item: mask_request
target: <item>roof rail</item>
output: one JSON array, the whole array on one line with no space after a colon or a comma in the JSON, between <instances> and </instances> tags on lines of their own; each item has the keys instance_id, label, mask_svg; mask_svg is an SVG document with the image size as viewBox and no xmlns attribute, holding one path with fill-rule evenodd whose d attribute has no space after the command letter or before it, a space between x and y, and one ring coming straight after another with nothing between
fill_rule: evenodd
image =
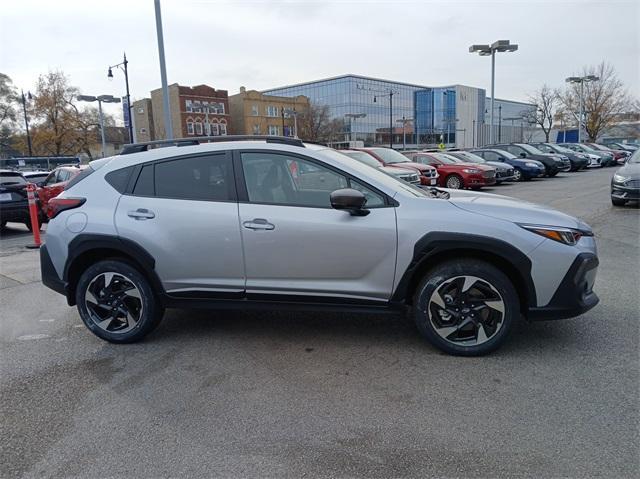
<instances>
[{"instance_id":1,"label":"roof rail","mask_svg":"<svg viewBox=\"0 0 640 479\"><path fill-rule=\"evenodd\" d=\"M158 140L141 143L137 143L125 145L119 155L123 155L147 151L156 147L179 146L188 146L203 143L261 140L263 140L269 143L287 144L285 145L304 147L304 143L300 139L296 138L277 136L255 135L226 135L222 136L208 136L189 138L182 138L167 140Z\"/></svg>"}]
</instances>

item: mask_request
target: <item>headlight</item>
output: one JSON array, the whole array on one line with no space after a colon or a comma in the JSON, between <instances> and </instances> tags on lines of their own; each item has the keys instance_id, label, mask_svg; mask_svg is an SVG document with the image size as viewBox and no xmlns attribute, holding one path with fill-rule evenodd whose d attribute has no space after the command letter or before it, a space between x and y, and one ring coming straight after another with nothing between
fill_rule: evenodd
<instances>
[{"instance_id":1,"label":"headlight","mask_svg":"<svg viewBox=\"0 0 640 479\"><path fill-rule=\"evenodd\" d=\"M619 183L624 183L630 179L630 177L626 177L618 174L615 174L613 178L614 182Z\"/></svg>"},{"instance_id":2,"label":"headlight","mask_svg":"<svg viewBox=\"0 0 640 479\"><path fill-rule=\"evenodd\" d=\"M471 168L466 168L462 170L462 171L469 174L473 174L480 173L480 170Z\"/></svg>"},{"instance_id":3,"label":"headlight","mask_svg":"<svg viewBox=\"0 0 640 479\"><path fill-rule=\"evenodd\" d=\"M564 244L573 246L584 236L593 236L593 232L589 231L575 229L562 227L519 224L520 227L547 238Z\"/></svg>"},{"instance_id":4,"label":"headlight","mask_svg":"<svg viewBox=\"0 0 640 479\"><path fill-rule=\"evenodd\" d=\"M525 166L535 168L533 167L538 167L539 165L535 163L531 162L527 162L526 161Z\"/></svg>"}]
</instances>

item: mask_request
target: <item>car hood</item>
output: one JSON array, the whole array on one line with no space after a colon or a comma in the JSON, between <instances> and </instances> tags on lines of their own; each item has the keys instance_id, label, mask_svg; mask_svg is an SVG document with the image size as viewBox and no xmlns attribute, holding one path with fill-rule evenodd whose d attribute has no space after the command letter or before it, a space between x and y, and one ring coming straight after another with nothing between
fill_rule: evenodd
<instances>
[{"instance_id":1,"label":"car hood","mask_svg":"<svg viewBox=\"0 0 640 479\"><path fill-rule=\"evenodd\" d=\"M384 172L390 174L394 176L401 176L413 174L416 174L416 170L407 168L381 166L379 169Z\"/></svg>"},{"instance_id":2,"label":"car hood","mask_svg":"<svg viewBox=\"0 0 640 479\"><path fill-rule=\"evenodd\" d=\"M583 222L571 216L548 207L501 195L455 190L447 190L450 194L450 202L460 209L490 217L517 223L551 226L557 226L590 230L589 226Z\"/></svg>"},{"instance_id":3,"label":"car hood","mask_svg":"<svg viewBox=\"0 0 640 479\"><path fill-rule=\"evenodd\" d=\"M620 168L616 173L623 176L628 176L634 179L640 178L640 163L627 163L624 167Z\"/></svg>"},{"instance_id":4,"label":"car hood","mask_svg":"<svg viewBox=\"0 0 640 479\"><path fill-rule=\"evenodd\" d=\"M408 161L407 162L387 164L386 166L397 168L403 168L417 170L421 172L430 172L433 168L433 167L419 163L416 163Z\"/></svg>"}]
</instances>

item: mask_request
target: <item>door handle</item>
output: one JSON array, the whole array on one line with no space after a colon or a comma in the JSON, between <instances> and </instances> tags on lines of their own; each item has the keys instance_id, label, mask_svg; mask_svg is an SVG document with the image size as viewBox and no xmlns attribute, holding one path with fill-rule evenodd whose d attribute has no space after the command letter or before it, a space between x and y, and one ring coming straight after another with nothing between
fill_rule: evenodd
<instances>
[{"instance_id":1,"label":"door handle","mask_svg":"<svg viewBox=\"0 0 640 479\"><path fill-rule=\"evenodd\" d=\"M155 214L151 211L147 209L142 208L138 208L137 210L128 211L127 214L128 216L137 220L142 220L151 219L155 218Z\"/></svg>"},{"instance_id":2,"label":"door handle","mask_svg":"<svg viewBox=\"0 0 640 479\"><path fill-rule=\"evenodd\" d=\"M248 221L243 222L243 226L248 229L255 230L275 230L275 225L262 218L255 218L255 219Z\"/></svg>"}]
</instances>

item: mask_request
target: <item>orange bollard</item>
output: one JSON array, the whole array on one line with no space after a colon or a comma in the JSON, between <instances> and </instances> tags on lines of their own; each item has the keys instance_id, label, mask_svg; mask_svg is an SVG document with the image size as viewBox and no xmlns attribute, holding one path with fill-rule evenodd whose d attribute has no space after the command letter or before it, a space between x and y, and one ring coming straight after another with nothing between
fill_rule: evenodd
<instances>
[{"instance_id":1,"label":"orange bollard","mask_svg":"<svg viewBox=\"0 0 640 479\"><path fill-rule=\"evenodd\" d=\"M41 244L40 229L38 218L38 213L37 211L35 193L37 188L33 183L29 183L26 188L28 197L29 211L33 235L34 237L34 244L28 245L25 247L32 249L40 248Z\"/></svg>"}]
</instances>

